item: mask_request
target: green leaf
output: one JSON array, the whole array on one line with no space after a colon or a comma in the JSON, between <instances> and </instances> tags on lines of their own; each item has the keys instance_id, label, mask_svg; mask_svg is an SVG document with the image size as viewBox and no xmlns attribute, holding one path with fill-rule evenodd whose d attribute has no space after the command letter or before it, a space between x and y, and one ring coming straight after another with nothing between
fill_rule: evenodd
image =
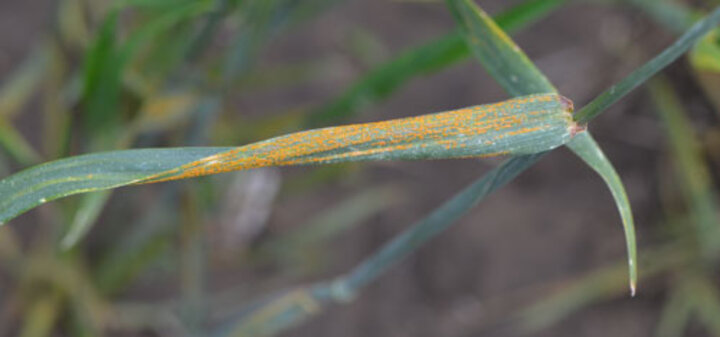
<instances>
[{"instance_id":1,"label":"green leaf","mask_svg":"<svg viewBox=\"0 0 720 337\"><path fill-rule=\"evenodd\" d=\"M313 127L324 125L330 122L344 120L355 112L366 107L371 104L384 99L415 77L429 75L466 59L470 53L462 35L458 33L452 33L405 52L385 63L371 70L341 95L337 98L315 111L310 113L305 125ZM499 27L508 32L516 31L528 25L552 12L566 2L565 0L534 0L525 2L498 15L496 19Z\"/></svg>"},{"instance_id":2,"label":"green leaf","mask_svg":"<svg viewBox=\"0 0 720 337\"><path fill-rule=\"evenodd\" d=\"M80 193L103 190L131 184L158 173L173 169L184 164L228 150L233 148L187 148L183 149L154 149L119 151L72 157L37 166L6 178L0 181L0 224L5 222L23 212L42 203L65 196Z\"/></svg>"},{"instance_id":3,"label":"green leaf","mask_svg":"<svg viewBox=\"0 0 720 337\"><path fill-rule=\"evenodd\" d=\"M512 95L523 95L539 92L556 92L555 88L514 42L510 39L484 11L469 0L448 0L448 4L463 29L467 42L488 72ZM612 165L589 133L582 128L578 128L575 132L579 132L578 136L571 140L569 144L570 149L579 156L602 176L615 198L616 204L622 216L623 224L628 251L628 263L631 293L634 294L637 277L636 244L632 215L625 191Z\"/></svg>"},{"instance_id":4,"label":"green leaf","mask_svg":"<svg viewBox=\"0 0 720 337\"><path fill-rule=\"evenodd\" d=\"M107 125L114 125L117 118L117 108L119 100L119 84L121 72L124 66L120 64L116 54L117 42L118 11L113 11L107 15L85 57L83 75L83 100L86 107L85 121L89 130L103 129L107 131Z\"/></svg>"},{"instance_id":5,"label":"green leaf","mask_svg":"<svg viewBox=\"0 0 720 337\"><path fill-rule=\"evenodd\" d=\"M637 255L636 240L634 226L634 221L630 205L627 195L621 180L614 168L591 136L586 132L582 132L576 136L574 140L566 145L587 164L601 176L610 190L614 199L622 220L627 249L631 295L634 296L636 290L637 276Z\"/></svg>"},{"instance_id":6,"label":"green leaf","mask_svg":"<svg viewBox=\"0 0 720 337\"><path fill-rule=\"evenodd\" d=\"M464 189L424 218L386 244L375 254L363 262L344 277L337 280L332 286L333 296L341 300L351 298L362 288L375 279L389 268L410 254L427 241L446 229L486 197L505 185L539 160L544 153L513 157L496 168Z\"/></svg>"},{"instance_id":7,"label":"green leaf","mask_svg":"<svg viewBox=\"0 0 720 337\"><path fill-rule=\"evenodd\" d=\"M658 55L649 61L616 84L606 90L575 114L576 120L580 123L587 123L630 92L656 74L678 58L687 51L704 36L713 29L720 23L720 7L713 10L709 15L695 24L670 46Z\"/></svg>"},{"instance_id":8,"label":"green leaf","mask_svg":"<svg viewBox=\"0 0 720 337\"><path fill-rule=\"evenodd\" d=\"M346 276L331 283L320 283L306 287L300 287L292 291L302 294L304 300L288 300L282 295L251 306L242 317L249 318L231 326L235 328L248 328L242 323L251 322L253 327L265 327L264 333L276 333L300 321L308 318L321 310L323 305L329 301L342 302L352 299L353 295L363 287L378 277L389 268L422 244L451 225L454 220L472 207L483 198L508 182L535 163L544 153L525 156L519 156L512 158L487 175L459 193L427 217L384 246L378 253L372 256ZM655 256L647 261L645 275L656 273L661 268L676 264L666 263L682 258L688 259L683 254L686 250ZM569 295L573 297L589 293L581 287ZM613 268L614 279L620 279L620 269ZM218 332L218 336L230 336L231 329ZM662 266L654 266L652 261L663 260ZM535 312L544 313L549 311L539 307ZM268 308L275 308L274 313L267 314ZM560 306L565 306L565 299L561 299ZM310 306L302 305L309 302Z\"/></svg>"},{"instance_id":9,"label":"green leaf","mask_svg":"<svg viewBox=\"0 0 720 337\"><path fill-rule=\"evenodd\" d=\"M553 93L557 90L502 29L493 21L491 17L470 0L447 0L448 6L454 15L464 34L467 43L472 51L485 68L501 86L513 96L519 96L540 93Z\"/></svg>"},{"instance_id":10,"label":"green leaf","mask_svg":"<svg viewBox=\"0 0 720 337\"><path fill-rule=\"evenodd\" d=\"M234 148L188 148L131 150L100 153L67 158L28 169L0 181L0 222L5 222L33 207L51 200L74 194L103 190L131 184L151 183L261 167L309 164L322 164L360 161L458 158L492 156L507 154L530 154L549 150L564 144L572 138L575 127L570 111L571 104L560 95L534 95L492 104L478 106L452 111L380 122L335 127L304 131Z\"/></svg>"}]
</instances>

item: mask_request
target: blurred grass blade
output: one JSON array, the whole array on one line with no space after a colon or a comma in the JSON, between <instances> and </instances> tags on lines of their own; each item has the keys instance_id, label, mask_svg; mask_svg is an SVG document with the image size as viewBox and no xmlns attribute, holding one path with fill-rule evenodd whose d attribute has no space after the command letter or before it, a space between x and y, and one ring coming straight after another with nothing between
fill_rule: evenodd
<instances>
[{"instance_id":1,"label":"blurred grass blade","mask_svg":"<svg viewBox=\"0 0 720 337\"><path fill-rule=\"evenodd\" d=\"M445 112L380 122L350 125L304 131L238 147L148 149L106 152L67 158L28 169L0 181L0 222L5 222L29 209L45 202L69 195L114 188L130 184L152 183L262 167L381 160L405 160L483 157L507 154L529 154L546 151L565 144L572 138L577 127L572 120L571 111L572 103L562 96L552 94L528 96L493 104L483 105Z\"/></svg>"},{"instance_id":2,"label":"blurred grass blade","mask_svg":"<svg viewBox=\"0 0 720 337\"><path fill-rule=\"evenodd\" d=\"M608 267L590 273L570 282L562 282L554 287L557 291L535 302L518 312L513 319L518 321L519 328L524 332L535 332L548 327L567 317L572 313L577 311L594 303L605 301L623 294L626 288L626 281L625 276L626 270L625 263L618 263L613 266ZM694 258L685 245L667 245L656 249L645 251L641 256L642 267L641 272L642 278L648 278L686 264Z\"/></svg>"},{"instance_id":3,"label":"blurred grass blade","mask_svg":"<svg viewBox=\"0 0 720 337\"><path fill-rule=\"evenodd\" d=\"M177 228L180 221L176 205L180 187L176 185L162 189L160 194L138 222L128 227L100 257L93 275L94 283L102 294L112 294L117 292L137 278L144 270L157 261L159 257L171 247L171 243L175 238L172 233L177 233Z\"/></svg>"},{"instance_id":4,"label":"blurred grass blade","mask_svg":"<svg viewBox=\"0 0 720 337\"><path fill-rule=\"evenodd\" d=\"M3 81L2 87L0 89L0 118L5 119L9 119L15 116L23 106L31 97L39 85L43 75L45 73L48 63L48 51L44 48L38 48L32 52L23 64Z\"/></svg>"},{"instance_id":5,"label":"blurred grass blade","mask_svg":"<svg viewBox=\"0 0 720 337\"><path fill-rule=\"evenodd\" d=\"M661 77L656 80L650 82L650 93L669 137L670 146L674 160L672 160L681 181L680 185L690 210L690 216L693 223L698 227L697 234L704 257L715 260L720 247L720 220L718 216L718 198L714 191L708 163L704 159L699 141L696 136L676 93L665 79Z\"/></svg>"},{"instance_id":6,"label":"blurred grass blade","mask_svg":"<svg viewBox=\"0 0 720 337\"><path fill-rule=\"evenodd\" d=\"M85 62L83 95L86 106L87 128L95 133L106 137L107 130L118 124L117 102L122 88L121 81L127 66L140 49L185 19L202 13L210 9L211 2L187 2L181 5L174 6L146 23L139 29L135 31L122 43L118 42L117 24L120 9L114 10L108 14L88 55Z\"/></svg>"},{"instance_id":7,"label":"blurred grass blade","mask_svg":"<svg viewBox=\"0 0 720 337\"><path fill-rule=\"evenodd\" d=\"M448 5L462 28L468 43L477 57L491 75L512 95L524 95L540 92L556 92L555 88L542 73L529 59L525 54L498 26L482 9L478 7L470 0L448 0ZM585 131L580 133L568 143L570 149L583 159L587 163L605 180L614 197L622 218L628 252L629 273L631 293L634 294L637 276L636 245L632 215L625 191L612 165L589 133Z\"/></svg>"},{"instance_id":8,"label":"blurred grass blade","mask_svg":"<svg viewBox=\"0 0 720 337\"><path fill-rule=\"evenodd\" d=\"M716 336L720 335L720 320L717 318L720 317L720 294L717 288L717 283L713 275L706 276L701 276L692 282L691 286L687 291L693 294L693 299L697 304L697 315L699 316L699 320L703 323L710 335Z\"/></svg>"},{"instance_id":9,"label":"blurred grass blade","mask_svg":"<svg viewBox=\"0 0 720 337\"><path fill-rule=\"evenodd\" d=\"M393 59L375 68L362 77L346 91L336 99L316 111L310 113L306 125L313 127L326 124L330 121L341 121L370 104L384 99L410 80L415 77L426 75L436 72L467 58L470 52L460 33L452 33L428 43L405 52ZM512 32L520 29L536 21L552 12L566 2L565 0L530 0L522 3L500 14L496 18L498 26L507 32Z\"/></svg>"},{"instance_id":10,"label":"blurred grass blade","mask_svg":"<svg viewBox=\"0 0 720 337\"><path fill-rule=\"evenodd\" d=\"M310 259L307 252L313 252L318 253L318 248L329 242L334 237L346 232L356 225L364 222L369 218L405 199L399 187L394 185L386 185L381 187L375 186L368 188L345 200L330 206L328 210L307 221L291 232L260 246L257 250L262 257L269 257L276 261L283 263L288 268L298 269L302 266L307 269L308 265L317 264L316 254ZM307 263L298 263L304 261Z\"/></svg>"},{"instance_id":11,"label":"blurred grass blade","mask_svg":"<svg viewBox=\"0 0 720 337\"><path fill-rule=\"evenodd\" d=\"M556 92L555 88L539 70L501 28L494 22L490 16L470 0L447 0L448 6L462 30L468 45L477 58L501 86L513 96L519 96L540 93L549 93Z\"/></svg>"},{"instance_id":12,"label":"blurred grass blade","mask_svg":"<svg viewBox=\"0 0 720 337\"><path fill-rule=\"evenodd\" d=\"M61 240L60 247L65 250L71 249L73 247L86 235L99 216L105 204L111 195L111 191L102 191L85 195L80 203L80 208L75 212L75 216L69 227L68 231Z\"/></svg>"},{"instance_id":13,"label":"blurred grass blade","mask_svg":"<svg viewBox=\"0 0 720 337\"><path fill-rule=\"evenodd\" d=\"M51 332L57 321L61 313L61 305L62 297L60 293L54 289L50 289L44 296L39 296L30 304L24 317L24 322L22 330L18 335L20 337L41 337L50 336Z\"/></svg>"},{"instance_id":14,"label":"blurred grass blade","mask_svg":"<svg viewBox=\"0 0 720 337\"><path fill-rule=\"evenodd\" d=\"M488 173L460 192L424 218L386 244L376 253L351 271L348 275L337 280L333 286L333 290L337 298L351 298L361 289L376 278L390 267L398 262L429 240L446 229L463 215L487 196L511 181L521 173L539 160L543 153L513 157Z\"/></svg>"},{"instance_id":15,"label":"blurred grass blade","mask_svg":"<svg viewBox=\"0 0 720 337\"><path fill-rule=\"evenodd\" d=\"M39 163L41 161L41 157L28 141L23 136L20 132L9 123L5 121L0 116L0 144L8 153L10 157L11 157L23 166L28 166Z\"/></svg>"},{"instance_id":16,"label":"blurred grass blade","mask_svg":"<svg viewBox=\"0 0 720 337\"><path fill-rule=\"evenodd\" d=\"M683 337L686 326L689 322L692 312L692 306L683 285L674 287L671 291L668 299L666 299L660 316L655 336L658 337Z\"/></svg>"},{"instance_id":17,"label":"blurred grass blade","mask_svg":"<svg viewBox=\"0 0 720 337\"><path fill-rule=\"evenodd\" d=\"M120 87L119 83L120 75L124 66L119 63L116 50L118 42L117 30L119 14L116 10L108 14L101 26L85 57L83 73L83 101L86 106L86 127L91 130L107 129L100 126L114 125L117 117L115 113L118 105Z\"/></svg>"},{"instance_id":18,"label":"blurred grass blade","mask_svg":"<svg viewBox=\"0 0 720 337\"><path fill-rule=\"evenodd\" d=\"M690 63L698 70L703 71L707 71L715 73L720 73L720 29L715 29L710 32L697 43L690 53Z\"/></svg>"},{"instance_id":19,"label":"blurred grass blade","mask_svg":"<svg viewBox=\"0 0 720 337\"><path fill-rule=\"evenodd\" d=\"M24 166L35 164L40 161L40 156L24 137L13 127L10 121L23 107L30 99L41 82L44 73L46 72L48 63L48 52L47 48L36 48L23 64L9 76L0 89L0 145L5 148L11 157Z\"/></svg>"},{"instance_id":20,"label":"blurred grass blade","mask_svg":"<svg viewBox=\"0 0 720 337\"><path fill-rule=\"evenodd\" d=\"M716 94L720 91L720 29L715 29L704 37L690 52L690 62L694 73L707 97L714 104L716 113L720 114L720 95Z\"/></svg>"},{"instance_id":21,"label":"blurred grass blade","mask_svg":"<svg viewBox=\"0 0 720 337\"><path fill-rule=\"evenodd\" d=\"M254 305L248 312L221 328L212 336L223 337L240 337L273 336L298 324L321 312L327 301L325 296L320 295L325 285L321 284L314 287L302 287L281 293ZM314 291L317 287L321 291Z\"/></svg>"},{"instance_id":22,"label":"blurred grass blade","mask_svg":"<svg viewBox=\"0 0 720 337\"><path fill-rule=\"evenodd\" d=\"M573 141L568 143L567 146L595 171L602 177L612 194L621 217L624 231L628 257L629 278L630 282L631 296L635 295L637 280L637 253L633 214L630 205L625 189L616 171L600 148L586 131L577 135L575 139L584 138L582 141ZM594 144L589 146L586 144Z\"/></svg>"},{"instance_id":23,"label":"blurred grass blade","mask_svg":"<svg viewBox=\"0 0 720 337\"><path fill-rule=\"evenodd\" d=\"M626 0L631 4L643 10L666 27L676 33L682 33L692 25L695 21L701 17L698 13L693 12L690 7L681 2L674 0Z\"/></svg>"},{"instance_id":24,"label":"blurred grass blade","mask_svg":"<svg viewBox=\"0 0 720 337\"><path fill-rule=\"evenodd\" d=\"M635 88L645 82L651 77L663 69L678 58L694 45L696 42L720 23L720 7L716 7L710 14L700 21L695 24L676 41L662 52L616 84L610 87L575 114L575 118L579 123L583 124L587 123L623 97Z\"/></svg>"},{"instance_id":25,"label":"blurred grass blade","mask_svg":"<svg viewBox=\"0 0 720 337\"><path fill-rule=\"evenodd\" d=\"M329 283L319 283L310 287L301 287L278 297L250 307L237 323L233 324L231 329L223 329L217 336L245 336L251 332L255 335L268 336L276 334L318 313L323 307L332 302L345 303L351 300L366 286L425 243L448 228L457 220L487 196L511 181L525 170L537 162L543 153L533 155L517 156L510 159L454 196L427 216L384 245L375 253L345 275Z\"/></svg>"}]
</instances>

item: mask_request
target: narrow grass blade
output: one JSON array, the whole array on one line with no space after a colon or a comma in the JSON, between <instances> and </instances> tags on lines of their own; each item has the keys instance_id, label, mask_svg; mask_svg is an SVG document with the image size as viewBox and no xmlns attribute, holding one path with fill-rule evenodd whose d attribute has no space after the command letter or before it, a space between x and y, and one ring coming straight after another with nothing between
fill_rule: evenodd
<instances>
[{"instance_id":1,"label":"narrow grass blade","mask_svg":"<svg viewBox=\"0 0 720 337\"><path fill-rule=\"evenodd\" d=\"M660 316L655 336L658 337L682 337L692 314L692 306L687 296L686 291L682 285L681 286L677 286L670 292L668 300L666 299Z\"/></svg>"},{"instance_id":2,"label":"narrow grass blade","mask_svg":"<svg viewBox=\"0 0 720 337\"><path fill-rule=\"evenodd\" d=\"M274 336L318 314L328 303L327 298L323 295L326 291L324 283L315 286L301 287L280 293L253 305L249 311L222 327L211 336L218 337L239 337Z\"/></svg>"},{"instance_id":3,"label":"narrow grass blade","mask_svg":"<svg viewBox=\"0 0 720 337\"><path fill-rule=\"evenodd\" d=\"M9 119L15 116L23 106L31 97L35 90L39 85L43 75L47 68L48 63L48 51L44 48L38 48L32 52L25 62L4 81L0 90L0 118L5 119Z\"/></svg>"},{"instance_id":4,"label":"narrow grass blade","mask_svg":"<svg viewBox=\"0 0 720 337\"><path fill-rule=\"evenodd\" d=\"M650 82L650 91L658 112L667 132L676 170L681 181L680 185L683 191L690 210L690 216L697 229L698 241L705 257L712 260L717 256L720 249L720 220L718 216L718 197L713 190L712 179L708 164L703 157L701 147L697 138L676 93L665 79L661 77L656 80Z\"/></svg>"},{"instance_id":5,"label":"narrow grass blade","mask_svg":"<svg viewBox=\"0 0 720 337\"><path fill-rule=\"evenodd\" d=\"M11 125L10 119L16 115L32 96L41 81L43 74L46 72L48 63L48 50L45 48L37 48L27 59L14 73L9 76L0 89L0 145L6 149L10 156L24 166L35 164L40 161L40 156L24 137Z\"/></svg>"},{"instance_id":6,"label":"narrow grass blade","mask_svg":"<svg viewBox=\"0 0 720 337\"><path fill-rule=\"evenodd\" d=\"M60 315L61 307L61 296L58 291L50 290L50 293L41 297L37 297L35 301L30 304L24 317L24 322L23 327L18 336L23 337L40 337L49 336Z\"/></svg>"},{"instance_id":7,"label":"narrow grass blade","mask_svg":"<svg viewBox=\"0 0 720 337\"><path fill-rule=\"evenodd\" d=\"M697 303L697 313L701 322L707 329L710 334L715 336L720 335L720 320L717 319L720 317L720 292L718 292L716 280L713 275L699 277L696 281L695 279L693 283L688 291L692 293L694 301Z\"/></svg>"},{"instance_id":8,"label":"narrow grass blade","mask_svg":"<svg viewBox=\"0 0 720 337\"><path fill-rule=\"evenodd\" d=\"M104 206L111 195L110 191L101 191L85 195L80 204L80 208L76 211L75 216L69 227L69 229L62 239L60 245L61 249L66 250L70 249L76 245L88 232L99 216Z\"/></svg>"},{"instance_id":9,"label":"narrow grass blade","mask_svg":"<svg viewBox=\"0 0 720 337\"><path fill-rule=\"evenodd\" d=\"M511 181L521 173L539 160L543 153L513 157L484 176L457 194L423 219L385 245L375 254L364 261L345 276L336 281L333 286L334 296L340 299L352 298L357 292L392 266L414 251L420 246L450 226L463 215L487 196Z\"/></svg>"},{"instance_id":10,"label":"narrow grass blade","mask_svg":"<svg viewBox=\"0 0 720 337\"><path fill-rule=\"evenodd\" d=\"M41 157L28 141L24 138L22 134L9 123L5 122L0 116L0 144L8 153L10 157L22 165L27 166L39 163L41 161Z\"/></svg>"},{"instance_id":11,"label":"narrow grass blade","mask_svg":"<svg viewBox=\"0 0 720 337\"><path fill-rule=\"evenodd\" d=\"M622 80L605 91L580 110L575 116L576 120L581 124L585 124L597 116L638 86L644 83L651 77L656 74L678 58L688 50L700 39L720 23L720 7L713 10L710 14L700 21L695 24L675 42L658 55L636 70Z\"/></svg>"},{"instance_id":12,"label":"narrow grass blade","mask_svg":"<svg viewBox=\"0 0 720 337\"><path fill-rule=\"evenodd\" d=\"M85 57L83 73L83 91L82 95L86 110L85 117L86 126L90 130L100 130L107 131L107 125L114 125L117 121L117 110L120 86L120 76L124 65L120 64L116 53L118 36L117 32L119 12L115 11L108 14L101 26Z\"/></svg>"},{"instance_id":13,"label":"narrow grass blade","mask_svg":"<svg viewBox=\"0 0 720 337\"><path fill-rule=\"evenodd\" d=\"M692 25L697 19L701 17L698 13L693 12L688 6L678 1L672 0L626 0L631 4L645 11L656 20L672 31L678 33L682 33Z\"/></svg>"},{"instance_id":14,"label":"narrow grass blade","mask_svg":"<svg viewBox=\"0 0 720 337\"><path fill-rule=\"evenodd\" d=\"M336 99L310 114L305 124L314 127L325 124L329 121L341 121L368 105L386 98L413 78L433 73L446 68L467 58L469 54L469 50L460 33L451 33L428 43L410 50L368 72L346 91ZM531 0L516 6L496 16L497 25L506 32L512 32L527 26L552 12L567 1L561 0Z\"/></svg>"},{"instance_id":15,"label":"narrow grass blade","mask_svg":"<svg viewBox=\"0 0 720 337\"><path fill-rule=\"evenodd\" d=\"M366 286L425 243L446 229L476 205L485 197L514 179L518 175L538 161L544 153L513 157L457 194L427 216L384 245L374 254L345 275L331 282L323 282L311 286L301 287L284 293L252 306L233 324L219 331L217 336L224 336L273 335L313 316L332 303L344 303L350 301Z\"/></svg>"},{"instance_id":16,"label":"narrow grass blade","mask_svg":"<svg viewBox=\"0 0 720 337\"><path fill-rule=\"evenodd\" d=\"M105 295L113 294L125 288L160 257L169 250L174 239L173 233L177 233L177 228L180 222L180 217L176 211L181 186L174 185L163 189L155 201L143 215L138 223L132 225L117 238L114 243L105 250L98 259L97 267L93 271L93 282L101 293Z\"/></svg>"},{"instance_id":17,"label":"narrow grass blade","mask_svg":"<svg viewBox=\"0 0 720 337\"><path fill-rule=\"evenodd\" d=\"M628 257L628 262L631 296L635 296L637 280L637 248L633 216L629 201L624 187L620 178L616 171L599 147L588 133L582 133L577 135L576 139L581 138L585 140L569 142L567 146L597 173L602 177L612 194L621 217L624 231ZM586 144L593 144L589 146Z\"/></svg>"},{"instance_id":18,"label":"narrow grass blade","mask_svg":"<svg viewBox=\"0 0 720 337\"><path fill-rule=\"evenodd\" d=\"M317 264L317 254L308 255L307 252L318 253L318 247L322 247L334 237L346 232L367 219L405 199L398 186L391 185L380 187L376 186L368 188L334 205L330 205L328 210L309 220L292 231L264 244L257 249L260 258L268 258L280 262L288 268L297 270L301 268L308 269L309 265Z\"/></svg>"},{"instance_id":19,"label":"narrow grass blade","mask_svg":"<svg viewBox=\"0 0 720 337\"><path fill-rule=\"evenodd\" d=\"M68 195L114 188L130 184L151 183L261 167L312 164L325 164L357 161L431 159L478 157L508 154L529 154L546 151L567 143L575 134L578 126L571 120L572 103L562 96L552 94L527 96L494 104L484 105L446 112L380 122L333 127L299 132L236 148L188 148L131 150L100 153L68 158L27 169L0 181L0 222L4 222L39 204Z\"/></svg>"}]
</instances>

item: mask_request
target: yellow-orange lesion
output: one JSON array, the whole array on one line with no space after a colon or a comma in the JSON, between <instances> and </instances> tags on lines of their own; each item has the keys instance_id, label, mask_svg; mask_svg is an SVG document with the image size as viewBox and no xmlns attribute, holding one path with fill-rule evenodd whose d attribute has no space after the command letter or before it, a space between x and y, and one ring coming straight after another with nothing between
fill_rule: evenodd
<instances>
[{"instance_id":1,"label":"yellow-orange lesion","mask_svg":"<svg viewBox=\"0 0 720 337\"><path fill-rule=\"evenodd\" d=\"M570 131L572 135L585 129L572 122L570 114L573 110L572 101L560 95L549 94L521 97L503 102L433 114L386 121L341 126L300 132L262 142L246 145L230 151L189 163L178 168L144 180L144 182L155 182L188 178L237 170L244 170L261 167L316 163L407 150L414 145L420 148L427 148L426 142L431 141L449 150L468 145L451 138L479 136L492 131L499 132L510 129L517 128L494 136L494 140L509 136L525 134L541 130L542 126L522 127L529 118L541 118L546 114L553 114L558 112L550 107L527 111L533 102L558 102L561 110L568 114L571 125ZM341 153L332 153L337 149L358 147L359 149ZM505 152L496 152L476 157L500 155ZM489 146L495 143L488 139L484 143ZM319 155L327 151L328 155Z\"/></svg>"}]
</instances>

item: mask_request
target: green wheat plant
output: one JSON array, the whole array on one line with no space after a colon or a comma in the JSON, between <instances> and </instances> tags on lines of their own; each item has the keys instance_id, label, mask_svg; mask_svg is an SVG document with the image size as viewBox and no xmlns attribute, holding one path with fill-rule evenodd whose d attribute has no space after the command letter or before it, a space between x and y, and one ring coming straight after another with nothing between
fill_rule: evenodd
<instances>
[{"instance_id":1,"label":"green wheat plant","mask_svg":"<svg viewBox=\"0 0 720 337\"><path fill-rule=\"evenodd\" d=\"M47 81L54 103L47 107L47 133L53 137L40 154L5 120L0 120L0 143L9 155L25 169L0 179L0 223L13 228L13 219L32 208L70 195L81 194L81 198L55 201L67 220L51 252L23 258L11 245L0 257L8 260L20 276L26 264L32 278L58 285L35 297L21 331L28 336L47 335L58 318L61 302L71 303L76 333L100 335L102 297L117 291L146 266L144 261L168 244L162 233L181 231L183 278L180 316L187 318L178 328L193 334L220 336L275 335L323 311L329 305L349 302L394 265L446 229L478 203L534 165L550 151L565 145L604 180L614 199L625 235L630 296L636 294L639 264L632 211L622 181L589 130L591 121L688 51L720 23L720 7L690 26L674 43L584 106L574 108L507 34L567 4L560 0L528 0L493 19L472 0L447 0L447 6L457 25L456 32L409 51L373 69L335 100L299 118L290 116L288 122L304 131L280 135L265 135L265 140L238 146L204 147L209 125L217 119L222 101L242 79L252 78L252 65L264 43L287 26L309 18L334 2L319 0L301 4L291 1L183 1L181 5L166 1L124 1L112 6L96 18L99 28L92 36L82 21L71 20L82 2L69 0L61 6L67 20L59 23L87 53L82 67L74 73L66 70ZM114 202L110 191L120 187L194 178L226 172L278 166L340 164L361 161L448 159L468 160L488 156L507 156L506 160L381 247L350 271L330 280L280 291L248 304L233 317L207 330L204 325L204 264L200 223L207 211L190 205L182 216L166 214L174 199L196 206L207 192L202 184L170 186L152 207L158 210L149 214L180 223L179 228L161 228L156 224L168 221L151 217L141 219L138 234L112 248L97 269L89 273L83 269L76 249L93 226L103 226L98 220L101 210ZM333 126L347 120L354 113L386 97L414 77L438 71L473 55L510 97L505 101L436 113L424 112L414 117L370 123ZM41 79L52 67L57 47L49 42L19 70L0 104L0 118L9 119ZM268 247L300 247L338 232L331 223L363 218L384 207L368 198L359 198L360 209L337 206L348 218L336 215L311 226L310 237L281 241ZM89 141L84 155L68 156L72 136L62 127L71 124L70 114L57 114L58 109L70 110L73 104L82 105L82 132ZM207 41L225 21L241 27L225 59L213 54ZM185 147L140 148L148 131L165 132L179 140ZM121 21L130 8L140 10L137 27L121 39ZM708 200L703 191L689 190L690 200ZM698 223L711 223L705 211L699 210ZM186 131L178 136L169 129L180 124ZM178 70L189 75L181 81L172 81ZM203 67L221 69L206 76L201 75ZM0 241L16 242L10 233ZM380 194L395 195L396 191L388 190ZM166 39L161 46L150 42ZM57 159L40 163L44 157ZM63 87L64 80L75 85Z\"/></svg>"}]
</instances>

